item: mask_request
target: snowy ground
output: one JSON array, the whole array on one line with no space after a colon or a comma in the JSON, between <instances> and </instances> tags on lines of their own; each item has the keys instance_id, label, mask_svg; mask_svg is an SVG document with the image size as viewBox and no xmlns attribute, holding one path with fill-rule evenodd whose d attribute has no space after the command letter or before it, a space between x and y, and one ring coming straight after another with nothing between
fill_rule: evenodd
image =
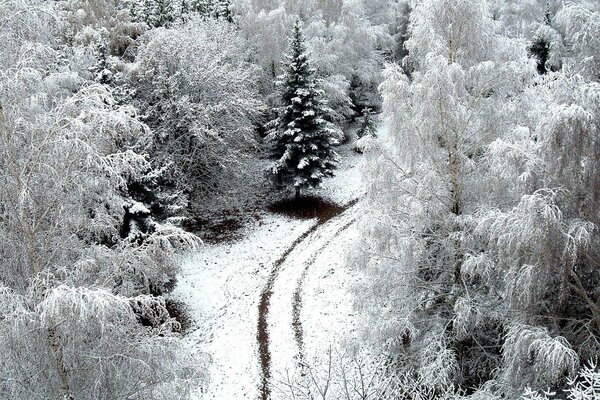
<instances>
[{"instance_id":1,"label":"snowy ground","mask_svg":"<svg viewBox=\"0 0 600 400\"><path fill-rule=\"evenodd\" d=\"M343 332L351 332L355 324L349 287L353 281L352 272L345 267L345 250L351 246L358 233L353 224L356 206L320 225L317 220L296 220L264 212L254 225L245 227L242 239L234 242L206 245L197 253L189 255L185 261L172 297L185 303L194 322L186 337L198 351L208 354L211 358L210 370L211 380L196 398L226 400L259 398L262 375L257 338L258 304L275 262L293 247L290 253L281 260L279 271L275 278L267 316L271 372L270 387L273 399L277 399L277 382L287 370L297 370L300 353L313 354L321 352ZM335 178L326 181L323 187L315 193L341 204L347 204L363 194L358 167L360 156L353 152L353 142L340 148L341 164ZM301 325L293 323L294 310Z\"/></svg>"},{"instance_id":2,"label":"snowy ground","mask_svg":"<svg viewBox=\"0 0 600 400\"><path fill-rule=\"evenodd\" d=\"M260 377L257 356L256 329L257 324L259 295L270 271L272 260L277 258L300 236L314 224L315 220L298 221L275 215L265 215L260 225L249 227L243 240L233 243L204 246L199 253L189 257L183 265L181 274L172 296L186 304L194 321L194 325L187 337L201 351L209 354L212 359L210 368L211 380L201 399L256 399Z\"/></svg>"},{"instance_id":3,"label":"snowy ground","mask_svg":"<svg viewBox=\"0 0 600 400\"><path fill-rule=\"evenodd\" d=\"M273 399L284 398L277 388L281 386L287 375L297 376L301 374L300 361L306 358L306 354L312 355L324 352L340 333L347 331L347 317L352 308L351 300L345 285L347 275L343 269L346 246L351 245L345 238L354 221L354 208L350 208L341 215L320 226L296 247L282 267L274 287L269 316L272 361L271 365L272 377L271 387ZM298 310L298 321L294 320L294 309Z\"/></svg>"}]
</instances>

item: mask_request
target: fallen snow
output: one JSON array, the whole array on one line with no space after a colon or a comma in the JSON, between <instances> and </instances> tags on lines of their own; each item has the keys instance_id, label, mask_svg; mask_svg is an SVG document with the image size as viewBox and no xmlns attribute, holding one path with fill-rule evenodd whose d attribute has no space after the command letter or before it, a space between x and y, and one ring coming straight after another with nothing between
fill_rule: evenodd
<instances>
[{"instance_id":1,"label":"fallen snow","mask_svg":"<svg viewBox=\"0 0 600 400\"><path fill-rule=\"evenodd\" d=\"M196 254L190 255L183 264L177 285L172 296L186 304L195 323L186 337L200 351L206 353L212 358L210 369L211 380L202 395L198 394L197 398L210 399L240 399L257 397L259 374L256 335L259 296L272 267L272 263L302 234L315 224L315 220L298 221L275 215L265 214L259 224L246 228L244 240L228 244L206 245Z\"/></svg>"},{"instance_id":2,"label":"fallen snow","mask_svg":"<svg viewBox=\"0 0 600 400\"><path fill-rule=\"evenodd\" d=\"M304 351L308 360L322 358L329 346L337 346L352 345L358 337L359 315L353 310L353 299L349 290L359 278L358 274L348 266L346 255L347 249L351 248L360 237L357 227L354 224L336 234L335 240L322 248L311 266L303 287L303 302L301 318L304 334Z\"/></svg>"},{"instance_id":3,"label":"fallen snow","mask_svg":"<svg viewBox=\"0 0 600 400\"><path fill-rule=\"evenodd\" d=\"M351 307L351 303L345 302L350 297L345 295L341 296L339 291L330 293L315 287L319 285L320 281L312 279L312 275L316 269L320 275L323 269L329 270L343 264L343 256L345 248L333 245L353 221L354 209L350 209L341 215L333 219L320 227L292 251L283 265L274 286L269 315L269 328L271 343L271 368L274 387L280 386L277 381L284 381L285 374L294 375L299 375L300 351L293 328L293 299L295 293L302 281L303 272L308 268L306 277L312 283L308 290L303 289L301 314L302 328L304 337L309 337L310 349L325 350L331 340L343 330L339 323L329 327L324 326L330 322L320 318L321 301L316 303L310 299L316 291L325 295L320 298L326 298L334 302L343 301L347 307ZM274 390L272 394L272 399L279 399L278 391ZM311 320L309 324L305 324L307 320ZM334 275L336 279L341 275Z\"/></svg>"},{"instance_id":4,"label":"fallen snow","mask_svg":"<svg viewBox=\"0 0 600 400\"><path fill-rule=\"evenodd\" d=\"M210 366L211 381L195 395L197 399L258 399L261 377L257 338L258 305L261 294L274 263L306 232L317 224L317 220L294 220L264 212L254 226L246 226L242 240L205 246L197 253L189 255L184 262L173 297L185 303L194 322L186 337L198 351L208 354L212 360ZM302 301L300 316L305 354L314 355L325 351L332 342L339 342L352 337L357 322L349 289L357 278L346 265L345 253L359 237L353 222L356 206L317 228L297 245L282 264L273 288L267 322L269 327L272 385L288 370L297 372L299 349L292 325L293 294L301 287ZM347 204L363 195L359 165L362 156L354 151L355 143L351 142L338 149L342 160L334 178L326 180L315 193L341 204ZM275 389L271 394L274 400L278 397ZM307 273L302 280L302 273L307 267Z\"/></svg>"}]
</instances>

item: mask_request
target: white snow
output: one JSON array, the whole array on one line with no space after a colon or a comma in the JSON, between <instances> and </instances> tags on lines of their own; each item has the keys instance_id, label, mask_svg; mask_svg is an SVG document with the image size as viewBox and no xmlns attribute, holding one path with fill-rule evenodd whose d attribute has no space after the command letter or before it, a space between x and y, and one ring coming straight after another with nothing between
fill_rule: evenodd
<instances>
[{"instance_id":1,"label":"white snow","mask_svg":"<svg viewBox=\"0 0 600 400\"><path fill-rule=\"evenodd\" d=\"M206 352L211 358L211 380L200 399L233 399L256 398L259 380L259 369L256 334L259 297L274 261L303 233L315 224L315 220L298 221L275 215L265 214L259 225L246 228L245 238L235 243L204 246L198 253L190 255L184 262L173 297L184 302L195 322L186 338L195 344L199 351Z\"/></svg>"},{"instance_id":2,"label":"white snow","mask_svg":"<svg viewBox=\"0 0 600 400\"><path fill-rule=\"evenodd\" d=\"M186 303L194 323L185 337L200 351L208 354L212 359L210 367L211 381L197 393L197 399L256 399L259 395L261 376L257 339L258 305L261 295L274 263L309 229L316 227L307 237L300 240L282 264L274 285L267 319L270 342L272 399L277 400L277 382L287 370L297 374L299 349L292 323L293 298L299 287L302 299L300 317L306 354L310 356L326 350L331 342L339 342L347 331L351 335L356 324L349 289L355 277L345 262L345 252L357 238L358 233L353 223L356 211L354 207L318 227L316 220L294 220L265 212L254 226L245 227L244 238L236 242L206 245L197 253L189 255L183 264L177 285L171 296ZM323 186L314 192L339 204L345 204L362 196L363 190L358 166L361 158L354 150L354 143L349 143L339 148L341 162L334 178L325 180Z\"/></svg>"},{"instance_id":3,"label":"white snow","mask_svg":"<svg viewBox=\"0 0 600 400\"><path fill-rule=\"evenodd\" d=\"M360 276L347 265L346 258L346 253L360 236L354 224L336 233L335 239L321 249L310 268L303 286L301 321L304 333L305 354L309 360L323 357L329 345L336 345L353 342L355 338L356 328L359 324L358 316L353 309L353 300L349 290ZM347 220L355 215L348 215Z\"/></svg>"},{"instance_id":4,"label":"white snow","mask_svg":"<svg viewBox=\"0 0 600 400\"><path fill-rule=\"evenodd\" d=\"M358 152L363 153L368 149L375 139L372 135L368 134L370 135L366 135L361 138L357 140L356 145L355 147Z\"/></svg>"},{"instance_id":5,"label":"white snow","mask_svg":"<svg viewBox=\"0 0 600 400\"><path fill-rule=\"evenodd\" d=\"M151 213L149 209L143 204L139 202L136 201L130 206L128 212L134 215L148 215Z\"/></svg>"},{"instance_id":6,"label":"white snow","mask_svg":"<svg viewBox=\"0 0 600 400\"><path fill-rule=\"evenodd\" d=\"M301 316L303 337L309 336L309 351L325 351L329 343L345 331L343 318L337 320L321 318L321 311L318 307L339 304L352 308L346 290L335 283L331 287L339 286L337 292L329 292L320 286L321 282L310 277L316 270L319 276L323 276L323 270L329 271L343 264L343 256L345 248L331 245L339 240L338 235L342 234L353 221L354 209L350 210L320 227L303 241L289 256L280 271L279 278L274 285L269 316L269 327L271 343L270 347L272 360L271 368L273 377L272 386L279 387L278 382L284 381L284 374L299 375L300 351L293 328L293 301L295 292L302 286L302 299ZM312 283L307 291L301 279L306 267L308 269L307 278ZM272 399L279 399L278 391L273 390ZM311 297L316 293L322 294L315 302ZM331 307L326 307L325 313L330 312L337 314ZM342 276L341 274L333 276L334 280ZM334 325L326 326L334 320ZM345 310L341 316L348 315ZM334 252L329 250L330 245Z\"/></svg>"}]
</instances>

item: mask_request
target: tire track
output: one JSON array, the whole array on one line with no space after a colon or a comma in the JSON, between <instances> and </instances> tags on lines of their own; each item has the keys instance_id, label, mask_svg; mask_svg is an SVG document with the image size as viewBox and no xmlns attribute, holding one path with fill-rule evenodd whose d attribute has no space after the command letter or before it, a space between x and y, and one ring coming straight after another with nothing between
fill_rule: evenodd
<instances>
[{"instance_id":1,"label":"tire track","mask_svg":"<svg viewBox=\"0 0 600 400\"><path fill-rule=\"evenodd\" d=\"M353 218L336 231L334 233L319 249L308 261L296 286L292 301L292 309L293 319L292 326L299 353L299 360L302 368L304 359L304 335L301 318L303 286L309 270L314 263L321 250L325 248L342 232L349 228L357 219Z\"/></svg>"},{"instance_id":2,"label":"tire track","mask_svg":"<svg viewBox=\"0 0 600 400\"><path fill-rule=\"evenodd\" d=\"M270 340L268 325L268 320L270 305L270 301L273 294L273 288L284 263L292 252L310 236L316 232L326 223L343 214L349 209L356 205L360 199L358 197L334 212L321 216L316 224L299 237L284 253L284 254L273 263L273 267L261 294L258 309L257 337L261 377L259 397L262 400L269 400L271 397L270 383L271 379L271 363Z\"/></svg>"}]
</instances>

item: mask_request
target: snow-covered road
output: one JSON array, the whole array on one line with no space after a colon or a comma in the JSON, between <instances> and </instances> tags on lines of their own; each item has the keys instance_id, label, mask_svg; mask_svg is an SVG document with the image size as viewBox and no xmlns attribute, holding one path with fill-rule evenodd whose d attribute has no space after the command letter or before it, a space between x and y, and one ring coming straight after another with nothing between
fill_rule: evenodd
<instances>
[{"instance_id":1,"label":"snow-covered road","mask_svg":"<svg viewBox=\"0 0 600 400\"><path fill-rule=\"evenodd\" d=\"M271 396L273 391L271 379L275 376L272 371L297 375L303 351L303 331L301 318L303 285L310 267L315 261L317 257L336 237L339 233L349 227L354 220L353 213L355 202L353 201L339 214L326 221L319 221L297 241L293 245L282 259L276 262L270 278L262 292L259 307L258 341L260 354L262 381L261 386L261 398L265 400L269 398L276 398L275 394Z\"/></svg>"},{"instance_id":2,"label":"snow-covered road","mask_svg":"<svg viewBox=\"0 0 600 400\"><path fill-rule=\"evenodd\" d=\"M276 260L303 234L315 224L315 220L298 221L275 215L265 215L259 226L248 227L243 239L233 243L204 246L201 252L190 256L184 263L173 297L185 303L194 322L191 330L186 337L198 351L208 354L211 358L209 367L210 381L198 394L198 399L257 399L260 379L260 369L256 336L259 296L272 267L272 260Z\"/></svg>"},{"instance_id":3,"label":"snow-covered road","mask_svg":"<svg viewBox=\"0 0 600 400\"><path fill-rule=\"evenodd\" d=\"M196 350L210 356L209 370L210 380L205 387L199 389L196 398L226 400L259 399L267 397L274 400L282 398L279 384L286 372L297 373L301 349L310 356L325 350L330 343L338 340L342 331L351 334L355 324L349 287L355 278L346 265L345 252L359 235L353 223L358 205L351 201L360 198L363 192L357 165L361 158L352 151L353 144L348 144L341 151L342 163L334 178L326 181L318 194L339 204L351 206L326 221L292 219L285 216L264 212L254 225L245 227L241 240L225 243L207 244L198 252L190 255L184 260L176 288L171 296L185 304L194 323L185 337ZM262 312L267 339L261 346L259 317ZM268 363L264 358L265 348L268 352Z\"/></svg>"}]
</instances>

